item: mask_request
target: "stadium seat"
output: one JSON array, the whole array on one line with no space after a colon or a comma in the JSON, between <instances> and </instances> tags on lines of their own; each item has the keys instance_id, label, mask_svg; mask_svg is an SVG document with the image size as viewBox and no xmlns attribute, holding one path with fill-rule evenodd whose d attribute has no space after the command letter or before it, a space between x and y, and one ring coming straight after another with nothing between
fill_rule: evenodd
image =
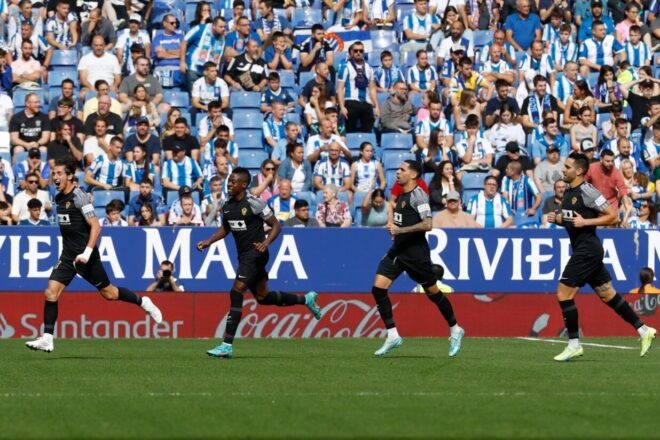
<instances>
[{"instance_id":1,"label":"stadium seat","mask_svg":"<svg viewBox=\"0 0 660 440\"><path fill-rule=\"evenodd\" d=\"M13 98L12 100L15 105L25 106L25 98L27 95L32 93L37 94L43 106L47 104L47 92L43 89L31 90L27 90L18 88L13 91Z\"/></svg>"},{"instance_id":2,"label":"stadium seat","mask_svg":"<svg viewBox=\"0 0 660 440\"><path fill-rule=\"evenodd\" d=\"M11 155L9 151L0 151L0 159L3 159L10 163L11 163Z\"/></svg>"},{"instance_id":3,"label":"stadium seat","mask_svg":"<svg viewBox=\"0 0 660 440\"><path fill-rule=\"evenodd\" d=\"M79 53L75 50L54 50L53 53L50 64L52 70L70 70L71 66L76 67L79 61Z\"/></svg>"},{"instance_id":4,"label":"stadium seat","mask_svg":"<svg viewBox=\"0 0 660 440\"><path fill-rule=\"evenodd\" d=\"M363 142L369 142L372 146L377 147L377 141L376 137L374 133L363 133L357 132L359 133L348 133L346 136L347 145L349 149L358 149Z\"/></svg>"},{"instance_id":5,"label":"stadium seat","mask_svg":"<svg viewBox=\"0 0 660 440\"><path fill-rule=\"evenodd\" d=\"M370 37L373 50L374 49L383 49L387 48L393 44L396 44L397 40L395 30L384 29L380 30L374 30L370 31Z\"/></svg>"},{"instance_id":6,"label":"stadium seat","mask_svg":"<svg viewBox=\"0 0 660 440\"><path fill-rule=\"evenodd\" d=\"M412 4L397 4L396 8L396 22L398 23L402 23L404 18L405 17L411 14L414 10L414 5Z\"/></svg>"},{"instance_id":7,"label":"stadium seat","mask_svg":"<svg viewBox=\"0 0 660 440\"><path fill-rule=\"evenodd\" d=\"M469 203L473 196L479 194L480 190L474 189L464 189L461 196L463 206L467 209Z\"/></svg>"},{"instance_id":8,"label":"stadium seat","mask_svg":"<svg viewBox=\"0 0 660 440\"><path fill-rule=\"evenodd\" d=\"M394 170L389 170L385 172L386 184L386 191L388 194L391 190L393 186L396 181L396 171Z\"/></svg>"},{"instance_id":9,"label":"stadium seat","mask_svg":"<svg viewBox=\"0 0 660 440\"><path fill-rule=\"evenodd\" d=\"M123 191L115 190L110 190L108 191L95 191L92 193L93 197L93 203L94 207L104 207L111 201L116 199L125 202L125 195Z\"/></svg>"},{"instance_id":10,"label":"stadium seat","mask_svg":"<svg viewBox=\"0 0 660 440\"><path fill-rule=\"evenodd\" d=\"M379 107L382 108L382 106L387 99L389 98L390 94L389 92L378 92L378 99Z\"/></svg>"},{"instance_id":11,"label":"stadium seat","mask_svg":"<svg viewBox=\"0 0 660 440\"><path fill-rule=\"evenodd\" d=\"M105 218L106 214L105 207L95 207L94 210L96 216L99 220L100 221Z\"/></svg>"},{"instance_id":12,"label":"stadium seat","mask_svg":"<svg viewBox=\"0 0 660 440\"><path fill-rule=\"evenodd\" d=\"M191 104L190 105L190 100L189 96L187 92L172 90L168 90L164 92L164 102L169 103L172 107L183 108L189 108Z\"/></svg>"},{"instance_id":13,"label":"stadium seat","mask_svg":"<svg viewBox=\"0 0 660 440\"><path fill-rule=\"evenodd\" d=\"M420 108L422 107L423 93L413 93L409 94L411 101L411 102L416 108Z\"/></svg>"},{"instance_id":14,"label":"stadium seat","mask_svg":"<svg viewBox=\"0 0 660 440\"><path fill-rule=\"evenodd\" d=\"M179 199L179 195L177 191L168 191L167 194L166 204L171 207L173 203ZM194 203L198 205L200 204L200 196L198 191L194 191L191 193Z\"/></svg>"},{"instance_id":15,"label":"stadium seat","mask_svg":"<svg viewBox=\"0 0 660 440\"><path fill-rule=\"evenodd\" d=\"M345 61L347 57L347 53L346 52L342 52L336 51L335 54L334 61L333 65L336 70L338 70L341 64L341 63Z\"/></svg>"},{"instance_id":16,"label":"stadium seat","mask_svg":"<svg viewBox=\"0 0 660 440\"><path fill-rule=\"evenodd\" d=\"M493 37L493 32L488 30L478 30L474 32L474 41L473 43L475 48L480 48L491 44Z\"/></svg>"},{"instance_id":17,"label":"stadium seat","mask_svg":"<svg viewBox=\"0 0 660 440\"><path fill-rule=\"evenodd\" d=\"M358 213L361 213L361 206L367 194L366 192L355 192L354 195L353 205L351 207L351 214L355 220L355 217L356 219Z\"/></svg>"},{"instance_id":18,"label":"stadium seat","mask_svg":"<svg viewBox=\"0 0 660 440\"><path fill-rule=\"evenodd\" d=\"M310 81L314 79L315 75L315 73L310 71L311 72L300 72L299 77L298 83L300 88L300 90L302 90L306 84Z\"/></svg>"},{"instance_id":19,"label":"stadium seat","mask_svg":"<svg viewBox=\"0 0 660 440\"><path fill-rule=\"evenodd\" d=\"M238 165L242 167L253 169L260 169L261 165L264 160L268 159L268 154L264 151L252 150L247 151L243 151L239 156Z\"/></svg>"},{"instance_id":20,"label":"stadium seat","mask_svg":"<svg viewBox=\"0 0 660 440\"><path fill-rule=\"evenodd\" d=\"M238 109L234 110L232 119L234 124L234 129L262 129L262 124L264 120L262 113L258 110L254 109Z\"/></svg>"},{"instance_id":21,"label":"stadium seat","mask_svg":"<svg viewBox=\"0 0 660 440\"><path fill-rule=\"evenodd\" d=\"M408 51L406 52L401 52L400 55L400 65L403 66L414 66L416 63L416 53L412 51ZM406 73L405 71L404 74Z\"/></svg>"},{"instance_id":22,"label":"stadium seat","mask_svg":"<svg viewBox=\"0 0 660 440\"><path fill-rule=\"evenodd\" d=\"M300 114L301 113L294 112L290 112L285 115L286 120L289 122L294 122L299 125L301 125L301 121L302 121Z\"/></svg>"},{"instance_id":23,"label":"stadium seat","mask_svg":"<svg viewBox=\"0 0 660 440\"><path fill-rule=\"evenodd\" d=\"M538 212L533 216L529 216L524 212L516 212L514 215L514 223L516 227L523 228L531 228L538 227L540 223L539 213Z\"/></svg>"},{"instance_id":24,"label":"stadium seat","mask_svg":"<svg viewBox=\"0 0 660 440\"><path fill-rule=\"evenodd\" d=\"M411 133L398 133L394 132L392 133L383 133L381 137L381 145L384 151L391 150L404 150L409 151L412 147L414 142Z\"/></svg>"},{"instance_id":25,"label":"stadium seat","mask_svg":"<svg viewBox=\"0 0 660 440\"><path fill-rule=\"evenodd\" d=\"M415 156L413 154L402 151L390 151L384 150L382 157L383 168L386 170L396 170L403 160L415 160Z\"/></svg>"},{"instance_id":26,"label":"stadium seat","mask_svg":"<svg viewBox=\"0 0 660 440\"><path fill-rule=\"evenodd\" d=\"M237 146L239 147L240 151L247 150L263 150L262 139L262 133L261 129L237 129L235 132L235 141Z\"/></svg>"},{"instance_id":27,"label":"stadium seat","mask_svg":"<svg viewBox=\"0 0 660 440\"><path fill-rule=\"evenodd\" d=\"M423 177L424 180L428 187L429 184L430 185L431 182L435 174L435 173L430 172L424 174Z\"/></svg>"},{"instance_id":28,"label":"stadium seat","mask_svg":"<svg viewBox=\"0 0 660 440\"><path fill-rule=\"evenodd\" d=\"M483 187L485 178L490 174L486 173L482 173L474 172L476 173L467 172L463 174L461 181L462 184L465 189L482 189Z\"/></svg>"},{"instance_id":29,"label":"stadium seat","mask_svg":"<svg viewBox=\"0 0 660 440\"><path fill-rule=\"evenodd\" d=\"M231 93L230 98L231 107L235 109L238 108L252 108L259 109L261 102L261 94L257 92L236 91Z\"/></svg>"},{"instance_id":30,"label":"stadium seat","mask_svg":"<svg viewBox=\"0 0 660 440\"><path fill-rule=\"evenodd\" d=\"M280 86L284 89L292 89L296 87L295 78L295 73L291 70L279 70L280 80Z\"/></svg>"},{"instance_id":31,"label":"stadium seat","mask_svg":"<svg viewBox=\"0 0 660 440\"><path fill-rule=\"evenodd\" d=\"M56 86L61 86L62 81L65 79L71 79L74 83L77 88L79 85L79 79L77 70L74 68L63 68L60 70L53 71L48 73L48 82L51 87Z\"/></svg>"}]
</instances>

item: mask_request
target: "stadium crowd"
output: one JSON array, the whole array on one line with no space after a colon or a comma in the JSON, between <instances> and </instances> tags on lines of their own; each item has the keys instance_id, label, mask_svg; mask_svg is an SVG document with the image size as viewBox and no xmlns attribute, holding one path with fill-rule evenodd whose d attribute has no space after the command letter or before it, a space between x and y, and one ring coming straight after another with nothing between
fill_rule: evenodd
<instances>
[{"instance_id":1,"label":"stadium crowd","mask_svg":"<svg viewBox=\"0 0 660 440\"><path fill-rule=\"evenodd\" d=\"M79 163L78 184L90 192L103 226L219 225L228 177L234 167L247 167L253 174L250 193L267 201L283 225L328 227L381 226L389 221L392 203L401 191L396 182L396 169L404 158L420 160L424 171L419 183L429 193L436 227L550 227L545 214L558 209L566 184L561 180L563 160L574 150L585 153L593 163L586 178L620 210L621 228L657 228L660 169L660 31L658 0L468 0L222 0L216 2L172 0L51 0L47 2L0 0L0 225L43 225L56 223L49 172L57 159L71 156Z\"/></svg>"}]
</instances>

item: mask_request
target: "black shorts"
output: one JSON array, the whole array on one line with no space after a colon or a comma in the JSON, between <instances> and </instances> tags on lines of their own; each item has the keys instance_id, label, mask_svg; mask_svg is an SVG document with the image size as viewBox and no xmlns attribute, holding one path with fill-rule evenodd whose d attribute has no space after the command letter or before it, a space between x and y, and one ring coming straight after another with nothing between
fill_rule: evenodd
<instances>
[{"instance_id":1,"label":"black shorts","mask_svg":"<svg viewBox=\"0 0 660 440\"><path fill-rule=\"evenodd\" d=\"M102 289L111 284L102 263L97 249L95 249L90 257L90 260L84 265L74 264L75 256L70 256L63 252L59 260L54 267L49 279L56 281L67 286L73 279L78 274L89 283L93 285L96 289Z\"/></svg>"},{"instance_id":2,"label":"black shorts","mask_svg":"<svg viewBox=\"0 0 660 440\"><path fill-rule=\"evenodd\" d=\"M236 278L239 281L247 285L250 290L254 288L258 282L268 279L268 274L266 268L266 266L269 260L269 252L260 252L256 250L252 250L239 255L238 260L239 263Z\"/></svg>"},{"instance_id":3,"label":"black shorts","mask_svg":"<svg viewBox=\"0 0 660 440\"><path fill-rule=\"evenodd\" d=\"M395 280L405 271L411 279L425 288L436 284L437 278L432 268L432 263L428 255L424 258L413 259L405 255L396 255L388 252L380 262L376 273L385 277L391 280Z\"/></svg>"},{"instance_id":4,"label":"black shorts","mask_svg":"<svg viewBox=\"0 0 660 440\"><path fill-rule=\"evenodd\" d=\"M560 282L570 287L582 287L587 284L594 288L604 285L612 280L611 275L605 267L602 254L596 254L574 253L569 260L561 276Z\"/></svg>"}]
</instances>

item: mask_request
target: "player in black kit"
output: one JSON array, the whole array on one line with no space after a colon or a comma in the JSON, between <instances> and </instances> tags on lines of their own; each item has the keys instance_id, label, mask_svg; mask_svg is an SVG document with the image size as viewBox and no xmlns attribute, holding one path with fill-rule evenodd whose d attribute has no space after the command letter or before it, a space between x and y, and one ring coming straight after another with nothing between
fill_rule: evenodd
<instances>
[{"instance_id":1,"label":"player in black kit","mask_svg":"<svg viewBox=\"0 0 660 440\"><path fill-rule=\"evenodd\" d=\"M437 274L433 269L430 257L430 250L425 233L432 229L432 216L428 195L416 184L421 172L421 166L415 160L406 160L397 169L397 180L404 192L397 198L393 216L393 223L386 226L393 238L394 243L379 264L372 289L379 313L387 329L387 337L385 343L374 355L381 356L402 345L403 341L397 331L393 317L392 306L387 292L394 280L405 271L417 283L423 287L428 297L438 308L450 327L450 341L449 356L454 357L460 351L464 330L458 326L451 304L437 286Z\"/></svg>"},{"instance_id":2,"label":"player in black kit","mask_svg":"<svg viewBox=\"0 0 660 440\"><path fill-rule=\"evenodd\" d=\"M321 317L321 309L316 303L317 293L312 291L304 295L300 295L278 291L269 291L266 265L269 259L268 246L280 235L281 227L269 206L262 200L252 195L247 191L251 178L249 170L237 166L229 177L227 187L229 198L222 208L222 226L208 239L197 243L197 249L201 251L207 248L213 243L224 238L231 232L234 237L237 249L239 264L236 277L230 292L230 309L227 319L225 334L223 343L207 352L210 357L233 358L233 341L242 316L243 302L243 294L249 289L261 305L274 305L281 306L306 305L318 321ZM267 234L264 230L264 222L271 228Z\"/></svg>"},{"instance_id":3,"label":"player in black kit","mask_svg":"<svg viewBox=\"0 0 660 440\"><path fill-rule=\"evenodd\" d=\"M571 242L572 254L561 276L557 290L557 294L570 342L563 352L553 358L557 361L568 361L583 355L583 349L579 341L578 312L573 298L582 286L588 283L603 301L625 320L637 329L641 338L641 356L645 355L650 348L656 333L655 329L647 326L643 323L629 305L613 288L610 275L603 263L604 251L596 232L597 226L608 226L617 223L618 214L601 193L590 184L585 182L584 178L589 168L589 160L584 154L573 153L566 159L562 178L569 186L564 195L560 213L550 213L548 220L566 228Z\"/></svg>"},{"instance_id":4,"label":"player in black kit","mask_svg":"<svg viewBox=\"0 0 660 440\"><path fill-rule=\"evenodd\" d=\"M101 232L101 228L88 195L78 187L74 181L76 162L71 158L56 160L52 173L53 182L59 192L56 196L57 213L62 239L62 253L51 273L45 295L44 320L44 332L42 336L33 341L26 342L29 349L50 352L54 349L53 336L58 313L58 300L63 291L77 274L94 286L106 300L118 300L135 304L142 307L158 324L162 321L162 314L148 297L140 297L127 288L114 286L110 282L101 261L96 244Z\"/></svg>"}]
</instances>

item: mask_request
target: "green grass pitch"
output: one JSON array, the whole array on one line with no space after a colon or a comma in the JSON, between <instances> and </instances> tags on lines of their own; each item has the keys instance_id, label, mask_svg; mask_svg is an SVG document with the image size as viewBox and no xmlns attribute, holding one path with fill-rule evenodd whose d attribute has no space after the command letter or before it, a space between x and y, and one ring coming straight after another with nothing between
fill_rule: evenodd
<instances>
[{"instance_id":1,"label":"green grass pitch","mask_svg":"<svg viewBox=\"0 0 660 440\"><path fill-rule=\"evenodd\" d=\"M652 352L646 359L639 359L638 342L632 338L584 339L588 342L629 346L636 350L585 347L585 358L563 365L551 361L564 345L511 339L467 339L457 359L448 359L446 339L407 339L402 347L384 359L372 356L382 341L362 339L299 340L237 340L234 360L209 359L204 353L217 342L210 340L59 340L53 353L30 352L19 339L0 341L0 438L185 438L280 438L284 439L351 438L566 438L660 438L658 411L660 404L660 354Z\"/></svg>"}]
</instances>

